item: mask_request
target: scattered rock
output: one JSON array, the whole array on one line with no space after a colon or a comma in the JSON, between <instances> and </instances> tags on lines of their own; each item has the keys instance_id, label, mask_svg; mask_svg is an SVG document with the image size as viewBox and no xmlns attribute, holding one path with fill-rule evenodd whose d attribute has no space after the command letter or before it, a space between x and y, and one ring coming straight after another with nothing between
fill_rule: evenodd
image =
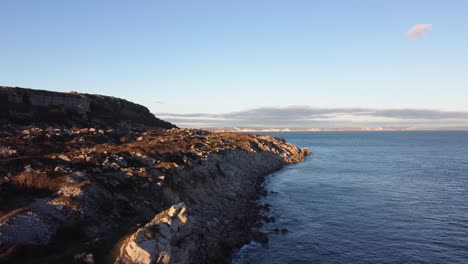
<instances>
[{"instance_id":1,"label":"scattered rock","mask_svg":"<svg viewBox=\"0 0 468 264\"><path fill-rule=\"evenodd\" d=\"M17 152L16 150L11 148L12 147L8 147L0 146L0 157L5 158L12 157L10 156L14 156L18 153Z\"/></svg>"},{"instance_id":2,"label":"scattered rock","mask_svg":"<svg viewBox=\"0 0 468 264\"><path fill-rule=\"evenodd\" d=\"M65 155L61 154L62 155L59 155L56 157L64 161L69 162L71 161L69 157Z\"/></svg>"},{"instance_id":3,"label":"scattered rock","mask_svg":"<svg viewBox=\"0 0 468 264\"><path fill-rule=\"evenodd\" d=\"M257 192L265 193L260 183L264 176L279 169L284 165L304 160L304 152L294 146L273 137L228 133L212 133L191 129L151 130L139 130L127 127L111 129L38 129L30 128L24 133L20 129L7 138L0 137L1 150L15 150L14 159L3 159L0 168L0 197L4 202L0 203L0 241L10 241L27 263L37 257L36 253L22 255L23 249L31 245L40 245L44 250L42 257L63 257L70 252L87 252L68 257L68 263L91 263L109 257L103 255L115 246L120 263L172 262L177 263L189 262L221 263L226 261L226 249L239 247L251 238L264 243L268 241L267 235L249 228L262 225L262 221L273 222L275 218L257 216L259 208L254 198ZM67 238L60 242L66 250L62 252L53 251L50 242L58 236ZM7 248L0 245L0 255L5 254ZM260 141L265 150L254 147ZM271 207L266 203L262 208L267 212Z\"/></svg>"},{"instance_id":4,"label":"scattered rock","mask_svg":"<svg viewBox=\"0 0 468 264\"><path fill-rule=\"evenodd\" d=\"M180 254L180 249L176 246L178 241L186 236L190 230L190 225L187 220L187 209L185 203L179 203L160 213L152 220L143 227L138 229L136 232L126 238L117 246L115 263L132 263L139 264L162 263L189 263L188 252ZM176 251L180 255L175 256Z\"/></svg>"},{"instance_id":5,"label":"scattered rock","mask_svg":"<svg viewBox=\"0 0 468 264\"><path fill-rule=\"evenodd\" d=\"M24 167L24 171L28 173L33 173L34 171L35 170L31 167L32 166L28 164L29 165L27 165Z\"/></svg>"},{"instance_id":6,"label":"scattered rock","mask_svg":"<svg viewBox=\"0 0 468 264\"><path fill-rule=\"evenodd\" d=\"M271 205L267 203L262 206L264 207L262 207L264 211L269 212L270 210Z\"/></svg>"},{"instance_id":7,"label":"scattered rock","mask_svg":"<svg viewBox=\"0 0 468 264\"><path fill-rule=\"evenodd\" d=\"M89 253L81 253L74 256L75 263L80 264L94 264L95 262L93 254Z\"/></svg>"},{"instance_id":8,"label":"scattered rock","mask_svg":"<svg viewBox=\"0 0 468 264\"><path fill-rule=\"evenodd\" d=\"M267 234L264 233L260 231L255 231L251 234L253 235L253 240L260 243L268 243L268 238Z\"/></svg>"}]
</instances>

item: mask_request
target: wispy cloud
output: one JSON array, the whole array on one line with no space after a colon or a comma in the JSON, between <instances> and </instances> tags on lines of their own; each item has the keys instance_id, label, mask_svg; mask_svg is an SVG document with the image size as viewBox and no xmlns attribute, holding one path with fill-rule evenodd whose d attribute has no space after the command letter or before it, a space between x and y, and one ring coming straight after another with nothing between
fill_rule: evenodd
<instances>
[{"instance_id":1,"label":"wispy cloud","mask_svg":"<svg viewBox=\"0 0 468 264\"><path fill-rule=\"evenodd\" d=\"M307 106L290 106L288 107L266 107L228 113L217 114L201 113L179 114L181 113L156 113L157 116L184 127L240 126L249 127L325 127L350 126L411 126L415 125L426 126L468 126L468 112L446 111L419 109L381 109L359 108L319 108Z\"/></svg>"},{"instance_id":2,"label":"wispy cloud","mask_svg":"<svg viewBox=\"0 0 468 264\"><path fill-rule=\"evenodd\" d=\"M406 36L411 39L419 38L423 37L426 33L432 30L432 24L417 24L413 26L407 31Z\"/></svg>"}]
</instances>

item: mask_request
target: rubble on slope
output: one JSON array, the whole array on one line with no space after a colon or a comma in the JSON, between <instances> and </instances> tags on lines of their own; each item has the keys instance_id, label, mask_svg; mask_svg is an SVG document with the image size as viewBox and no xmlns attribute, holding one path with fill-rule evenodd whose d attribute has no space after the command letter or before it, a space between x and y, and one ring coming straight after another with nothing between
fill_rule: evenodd
<instances>
[{"instance_id":1,"label":"rubble on slope","mask_svg":"<svg viewBox=\"0 0 468 264\"><path fill-rule=\"evenodd\" d=\"M81 128L37 128L33 127L20 131L4 133L0 138L0 259L21 263L62 262L90 263L108 260L125 263L125 259L146 258L142 263L159 258L164 263L172 263L177 259L206 261L225 257L225 250L236 246L254 237L249 227L249 220L255 213L256 190L260 178L286 164L302 161L309 152L296 147L279 138L231 133L212 133L200 130L188 129L144 130ZM180 228L188 221L191 238L187 240ZM141 253L142 244L153 247L147 250L149 257ZM123 248L119 255L109 255L119 245ZM124 243L118 241L124 238L145 238ZM164 254L156 253L153 243L164 249ZM217 234L213 229L222 229L224 233ZM221 243L222 235L230 238ZM150 232L157 225L158 232ZM166 234L166 228L174 233ZM166 236L157 239L155 235ZM173 209L179 203L179 209Z\"/></svg>"}]
</instances>

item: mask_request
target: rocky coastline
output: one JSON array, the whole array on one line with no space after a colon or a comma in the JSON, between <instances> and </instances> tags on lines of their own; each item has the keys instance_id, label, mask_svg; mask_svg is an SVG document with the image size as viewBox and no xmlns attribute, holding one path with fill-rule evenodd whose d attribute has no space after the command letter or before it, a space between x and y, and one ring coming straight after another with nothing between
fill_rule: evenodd
<instances>
[{"instance_id":1,"label":"rocky coastline","mask_svg":"<svg viewBox=\"0 0 468 264\"><path fill-rule=\"evenodd\" d=\"M259 196L265 193L260 184L267 175L280 169L285 165L303 161L310 152L306 149L300 149L282 139L268 136L228 133L215 133L193 129L180 129L169 123L140 123L135 119L117 116L117 120L77 122L64 124L48 122L43 126L11 122L15 115L9 115L0 134L0 263L228 263L233 250L253 240L265 241L267 237L258 230L263 221L259 215L260 206L256 202ZM137 124L132 127L117 125L123 122ZM42 112L50 106L41 106Z\"/></svg>"}]
</instances>

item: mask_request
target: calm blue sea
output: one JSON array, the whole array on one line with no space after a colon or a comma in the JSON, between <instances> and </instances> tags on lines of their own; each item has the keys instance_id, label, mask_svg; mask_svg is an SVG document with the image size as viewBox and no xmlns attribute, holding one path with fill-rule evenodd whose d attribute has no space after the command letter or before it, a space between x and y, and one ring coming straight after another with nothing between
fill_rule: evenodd
<instances>
[{"instance_id":1,"label":"calm blue sea","mask_svg":"<svg viewBox=\"0 0 468 264\"><path fill-rule=\"evenodd\" d=\"M268 178L266 186L270 193L263 201L272 205L270 215L275 217L276 222L265 226L264 230L270 233L268 245L261 246L253 244L245 248L235 261L242 263L340 263L345 264L364 263L468 263L468 132L455 131L413 132L369 132L267 133L276 136L280 136L301 147L307 147L314 153L303 163L290 166ZM274 234L273 228L285 228L290 231L286 234Z\"/></svg>"}]
</instances>

